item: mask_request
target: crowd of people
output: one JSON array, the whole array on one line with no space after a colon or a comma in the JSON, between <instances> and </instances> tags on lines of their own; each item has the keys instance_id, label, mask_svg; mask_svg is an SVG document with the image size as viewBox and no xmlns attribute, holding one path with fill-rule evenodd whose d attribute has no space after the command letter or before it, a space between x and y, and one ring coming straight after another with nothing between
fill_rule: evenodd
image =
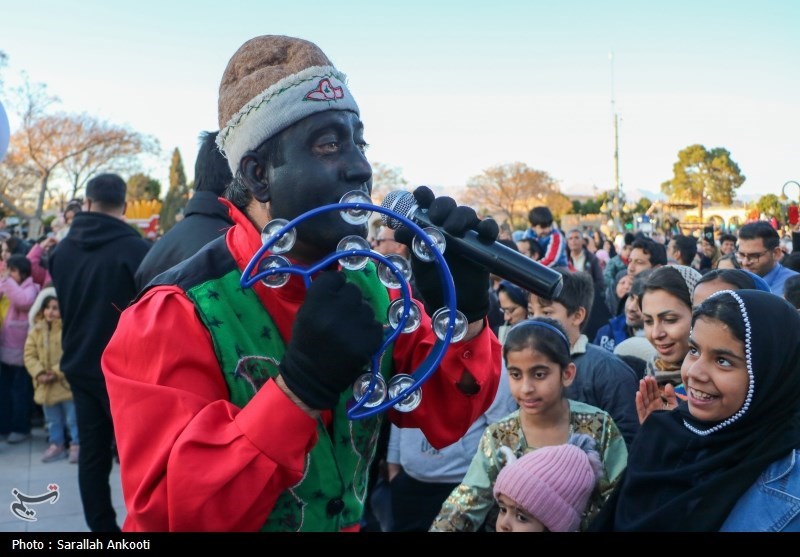
<instances>
[{"instance_id":1,"label":"crowd of people","mask_svg":"<svg viewBox=\"0 0 800 557\"><path fill-rule=\"evenodd\" d=\"M291 220L353 192L371 193L371 172L359 109L345 78L316 44L292 37L260 35L243 44L229 60L219 90L219 131L201 133L195 173L196 189L182 221L152 245L125 221L126 183L115 173L98 174L88 182L84 199L63 212L63 227L29 244L12 235L1 240L0 260L0 435L10 444L28 439L36 409L41 408L49 439L40 459L76 463L85 519L91 531L435 531L687 531L800 530L800 377L800 230L787 245L771 222L749 222L733 233L706 228L702 235L625 233L611 237L593 228L562 231L547 206L531 207L528 229L506 236L494 221L423 186L412 192L433 223L456 237L473 230L484 242L501 242L560 274L563 288L552 297L522 289L454 250L444 250L464 324L463 338L446 346L436 371L421 387L420 405L407 413L397 408L363 419L349 419L354 383L370 369L391 330L386 310L401 292L379 282L374 261L357 270L334 263L309 278L293 274L277 289L264 280L243 288L244 271L263 244L262 231L273 219ZM423 365L438 342L430 317L444 305L439 268L414 252L411 231L350 222L329 211L297 225L295 244L280 254L296 266L308 266L333 252L346 235L366 237L376 252L409 260L410 287L421 325L397 337L376 363L386 383ZM127 515L120 525L111 502L108 478L115 459L119 462Z\"/></svg>"}]
</instances>

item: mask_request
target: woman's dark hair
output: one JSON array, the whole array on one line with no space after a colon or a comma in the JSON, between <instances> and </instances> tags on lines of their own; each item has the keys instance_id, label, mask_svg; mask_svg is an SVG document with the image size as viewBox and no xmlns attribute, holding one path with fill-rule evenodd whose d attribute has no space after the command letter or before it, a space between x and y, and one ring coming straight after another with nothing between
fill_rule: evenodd
<instances>
[{"instance_id":1,"label":"woman's dark hair","mask_svg":"<svg viewBox=\"0 0 800 557\"><path fill-rule=\"evenodd\" d=\"M79 199L71 199L67 204L64 210L64 214L70 211L76 214L82 211L83 205L83 201Z\"/></svg>"},{"instance_id":2,"label":"woman's dark hair","mask_svg":"<svg viewBox=\"0 0 800 557\"><path fill-rule=\"evenodd\" d=\"M569 350L569 344L566 333L560 323L553 319L545 317L538 317L523 321L513 326L509 331L503 344L503 357L506 361L508 353L519 351L529 348L538 351L557 364L563 369L572 361ZM555 328L560 334L548 327L539 325L535 322L540 322Z\"/></svg>"},{"instance_id":3,"label":"woman's dark hair","mask_svg":"<svg viewBox=\"0 0 800 557\"><path fill-rule=\"evenodd\" d=\"M800 272L800 252L793 252L782 258L781 265L794 271Z\"/></svg>"},{"instance_id":4,"label":"woman's dark hair","mask_svg":"<svg viewBox=\"0 0 800 557\"><path fill-rule=\"evenodd\" d=\"M718 267L720 262L724 260L731 262L736 269L741 269L741 265L735 256L735 253L730 253L723 256L717 261L716 266Z\"/></svg>"},{"instance_id":5,"label":"woman's dark hair","mask_svg":"<svg viewBox=\"0 0 800 557\"><path fill-rule=\"evenodd\" d=\"M794 275L789 277L788 277L784 284L784 298L797 309L800 309L800 275Z\"/></svg>"},{"instance_id":6,"label":"woman's dark hair","mask_svg":"<svg viewBox=\"0 0 800 557\"><path fill-rule=\"evenodd\" d=\"M7 269L14 269L19 271L22 280L27 279L31 274L32 270L31 263L24 255L16 254L9 256L6 262Z\"/></svg>"},{"instance_id":7,"label":"woman's dark hair","mask_svg":"<svg viewBox=\"0 0 800 557\"><path fill-rule=\"evenodd\" d=\"M615 246L614 242L609 239L604 240L610 243L610 247L607 251L610 259L616 256L617 254L616 246Z\"/></svg>"},{"instance_id":8,"label":"woman's dark hair","mask_svg":"<svg viewBox=\"0 0 800 557\"><path fill-rule=\"evenodd\" d=\"M654 269L645 282L643 289L643 294L639 298L639 307L642 308L642 301L646 294L653 291L662 290L676 297L690 309L692 308L691 293L686 282L679 271L671 266L665 266Z\"/></svg>"},{"instance_id":9,"label":"woman's dark hair","mask_svg":"<svg viewBox=\"0 0 800 557\"><path fill-rule=\"evenodd\" d=\"M20 254L21 250L20 246L23 245L19 237L14 236L10 236L4 239L3 241L6 245L10 254Z\"/></svg>"},{"instance_id":10,"label":"woman's dark hair","mask_svg":"<svg viewBox=\"0 0 800 557\"><path fill-rule=\"evenodd\" d=\"M43 299L40 307L38 313L39 315L43 315L44 310L47 306L52 300L58 301L57 297L53 295L48 295Z\"/></svg>"},{"instance_id":11,"label":"woman's dark hair","mask_svg":"<svg viewBox=\"0 0 800 557\"><path fill-rule=\"evenodd\" d=\"M626 232L623 237L624 239L623 241L625 246L632 246L632 245L636 239L635 235L634 234L630 232Z\"/></svg>"},{"instance_id":12,"label":"woman's dark hair","mask_svg":"<svg viewBox=\"0 0 800 557\"><path fill-rule=\"evenodd\" d=\"M508 281L502 279L497 289L498 294L502 291L506 293L510 300L517 305L527 308L528 302L528 292Z\"/></svg>"},{"instance_id":13,"label":"woman's dark hair","mask_svg":"<svg viewBox=\"0 0 800 557\"><path fill-rule=\"evenodd\" d=\"M744 344L745 342L746 334L744 322L741 313L739 305L735 298L729 294L713 295L702 302L699 306L694 309L692 316L692 323L693 327L698 318L707 318L716 320L727 326L735 337Z\"/></svg>"},{"instance_id":14,"label":"woman's dark hair","mask_svg":"<svg viewBox=\"0 0 800 557\"><path fill-rule=\"evenodd\" d=\"M696 286L700 284L718 280L732 286L731 290L748 289L757 289L755 282L751 276L745 271L738 269L713 269L704 274L698 281Z\"/></svg>"}]
</instances>

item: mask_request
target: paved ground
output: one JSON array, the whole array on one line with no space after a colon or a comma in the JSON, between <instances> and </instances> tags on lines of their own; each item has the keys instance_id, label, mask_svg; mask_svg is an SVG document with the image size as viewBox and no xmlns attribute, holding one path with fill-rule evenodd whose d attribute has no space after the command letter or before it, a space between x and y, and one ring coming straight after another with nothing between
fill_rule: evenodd
<instances>
[{"instance_id":1,"label":"paved ground","mask_svg":"<svg viewBox=\"0 0 800 557\"><path fill-rule=\"evenodd\" d=\"M78 485L77 464L71 464L65 459L49 463L41 463L41 456L47 445L46 433L41 426L33 429L31 438L27 441L12 445L0 440L0 532L89 532L84 519ZM14 491L26 496L34 497L49 494L48 487L52 484L58 485L58 499L53 502L49 500L38 503L25 503L28 513L33 511L32 520L22 520L14 513L26 514L19 506L19 499L14 495ZM119 465L115 463L111 475L112 500L117 511L118 522L121 526L125 516L125 511L119 477Z\"/></svg>"}]
</instances>

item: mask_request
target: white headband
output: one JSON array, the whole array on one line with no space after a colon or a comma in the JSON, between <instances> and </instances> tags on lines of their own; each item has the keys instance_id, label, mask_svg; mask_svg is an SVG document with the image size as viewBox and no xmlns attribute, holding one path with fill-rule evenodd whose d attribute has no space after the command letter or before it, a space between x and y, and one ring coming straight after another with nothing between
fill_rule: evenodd
<instances>
[{"instance_id":1,"label":"white headband","mask_svg":"<svg viewBox=\"0 0 800 557\"><path fill-rule=\"evenodd\" d=\"M331 66L314 66L282 78L252 99L231 118L218 134L217 145L228 160L229 167L235 177L242 156L249 150L254 149L271 137L300 120L312 114L328 110L348 110L359 114L359 109L346 85L346 76Z\"/></svg>"}]
</instances>

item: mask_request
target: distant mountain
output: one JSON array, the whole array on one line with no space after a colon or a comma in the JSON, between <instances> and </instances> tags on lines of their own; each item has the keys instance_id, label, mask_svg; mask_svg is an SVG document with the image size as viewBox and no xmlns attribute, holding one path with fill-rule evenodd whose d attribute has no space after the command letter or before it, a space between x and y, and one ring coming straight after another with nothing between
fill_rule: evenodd
<instances>
[{"instance_id":1,"label":"distant mountain","mask_svg":"<svg viewBox=\"0 0 800 557\"><path fill-rule=\"evenodd\" d=\"M667 201L667 196L662 193L643 189L636 189L634 190L626 190L625 195L628 202L636 203L642 198L646 198L652 202L659 201ZM444 195L452 196L458 200L465 188L463 186L441 185L429 186L433 189L437 196ZM599 191L594 194L588 194L584 192L574 193L563 191L564 194L572 200L576 200L582 202L593 198L600 193ZM754 194L738 194L734 200L745 204L758 200L764 194Z\"/></svg>"},{"instance_id":2,"label":"distant mountain","mask_svg":"<svg viewBox=\"0 0 800 557\"><path fill-rule=\"evenodd\" d=\"M626 195L629 201L636 202L643 197L648 199L651 201L666 201L667 197L663 193L650 191L641 189L626 192ZM756 201L764 194L740 194L735 197L735 202L740 202L745 204L751 202Z\"/></svg>"},{"instance_id":3,"label":"distant mountain","mask_svg":"<svg viewBox=\"0 0 800 557\"><path fill-rule=\"evenodd\" d=\"M651 201L665 201L667 198L663 193L659 192L654 192L642 189L637 189L635 190L626 191L625 194L628 201L634 203L638 202L641 198L645 198Z\"/></svg>"}]
</instances>

